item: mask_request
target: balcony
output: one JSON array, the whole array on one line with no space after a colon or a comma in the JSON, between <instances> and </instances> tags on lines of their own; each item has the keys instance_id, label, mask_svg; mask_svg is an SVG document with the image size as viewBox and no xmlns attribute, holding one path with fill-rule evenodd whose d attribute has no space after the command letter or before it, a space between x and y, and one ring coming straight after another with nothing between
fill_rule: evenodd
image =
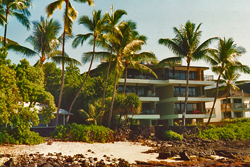
<instances>
[{"instance_id":1,"label":"balcony","mask_svg":"<svg viewBox=\"0 0 250 167\"><path fill-rule=\"evenodd\" d=\"M206 97L206 96L205 92L201 91L203 92L197 91L193 92L189 92L188 98L189 97ZM174 97L185 97L185 93L174 92Z\"/></svg>"},{"instance_id":2,"label":"balcony","mask_svg":"<svg viewBox=\"0 0 250 167\"><path fill-rule=\"evenodd\" d=\"M228 103L226 108L226 104L221 104L221 111L222 111L224 112L227 108L227 111L235 110L236 112L237 110L240 111L246 110L249 111L250 109L250 104L248 103L243 103L245 104L241 103Z\"/></svg>"},{"instance_id":3,"label":"balcony","mask_svg":"<svg viewBox=\"0 0 250 167\"><path fill-rule=\"evenodd\" d=\"M150 114L156 114L156 110L154 109L145 109L147 110L143 110L141 113L141 115L144 115L147 114L145 115Z\"/></svg>"},{"instance_id":4,"label":"balcony","mask_svg":"<svg viewBox=\"0 0 250 167\"><path fill-rule=\"evenodd\" d=\"M195 108L189 109L191 108L188 108L186 114L205 114L207 113L203 113L200 109ZM182 109L183 110L177 109L175 109L175 114L183 114L184 110Z\"/></svg>"}]
</instances>

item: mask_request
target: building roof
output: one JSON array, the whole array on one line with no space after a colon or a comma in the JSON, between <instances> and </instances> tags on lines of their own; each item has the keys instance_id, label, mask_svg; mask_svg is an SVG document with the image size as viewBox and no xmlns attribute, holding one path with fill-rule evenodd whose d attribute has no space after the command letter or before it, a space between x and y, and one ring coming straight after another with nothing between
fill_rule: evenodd
<instances>
[{"instance_id":1,"label":"building roof","mask_svg":"<svg viewBox=\"0 0 250 167\"><path fill-rule=\"evenodd\" d=\"M35 108L39 111L43 109L43 108L47 106L43 104L36 103L35 106ZM63 109L59 109L59 115L67 115L68 113L69 112ZM28 102L29 103L24 102L24 107L29 107L30 103ZM53 114L56 114L57 112L58 111L54 111ZM70 115L73 115L71 112Z\"/></svg>"},{"instance_id":2,"label":"building roof","mask_svg":"<svg viewBox=\"0 0 250 167\"><path fill-rule=\"evenodd\" d=\"M231 90L228 97L243 97L250 98L250 94L246 93L242 90ZM215 97L216 90L215 88L213 89L207 89L206 91L207 97ZM221 90L223 91L219 91L218 98L226 98L227 96L227 90Z\"/></svg>"}]
</instances>

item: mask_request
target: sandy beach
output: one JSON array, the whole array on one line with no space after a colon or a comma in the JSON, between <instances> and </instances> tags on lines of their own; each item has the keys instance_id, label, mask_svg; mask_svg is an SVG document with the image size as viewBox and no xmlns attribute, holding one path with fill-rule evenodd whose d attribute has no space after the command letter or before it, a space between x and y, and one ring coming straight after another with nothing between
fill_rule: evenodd
<instances>
[{"instance_id":1,"label":"sandy beach","mask_svg":"<svg viewBox=\"0 0 250 167\"><path fill-rule=\"evenodd\" d=\"M82 154L86 157L92 157L101 160L101 159L105 160L104 156L108 156L111 160L115 158L122 158L132 164L138 161L145 161L143 162L152 161L164 161L157 159L158 155L157 153L142 153L147 151L153 147L143 146L142 147L141 143L131 142L125 142L103 143L94 143L94 144L79 142L63 142L55 141L50 145L44 143L37 145L18 145L4 146L0 146L0 154L5 154L18 155L28 153L26 154L36 153L38 152L45 155L45 157L49 153L55 154L56 153L62 153L62 155L66 155L71 156L78 154ZM176 162L176 160L167 159L166 162ZM107 161L104 162L108 163Z\"/></svg>"}]
</instances>

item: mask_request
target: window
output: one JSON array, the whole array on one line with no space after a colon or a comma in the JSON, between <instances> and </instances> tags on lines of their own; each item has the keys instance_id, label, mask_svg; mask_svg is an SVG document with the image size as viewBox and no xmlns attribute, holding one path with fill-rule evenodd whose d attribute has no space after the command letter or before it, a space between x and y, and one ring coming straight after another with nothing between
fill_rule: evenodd
<instances>
[{"instance_id":1,"label":"window","mask_svg":"<svg viewBox=\"0 0 250 167\"><path fill-rule=\"evenodd\" d=\"M222 104L226 104L226 99L223 99L222 102ZM230 103L230 99L229 98L227 103Z\"/></svg>"},{"instance_id":2,"label":"window","mask_svg":"<svg viewBox=\"0 0 250 167\"><path fill-rule=\"evenodd\" d=\"M242 103L242 99L233 99L234 103Z\"/></svg>"}]
</instances>

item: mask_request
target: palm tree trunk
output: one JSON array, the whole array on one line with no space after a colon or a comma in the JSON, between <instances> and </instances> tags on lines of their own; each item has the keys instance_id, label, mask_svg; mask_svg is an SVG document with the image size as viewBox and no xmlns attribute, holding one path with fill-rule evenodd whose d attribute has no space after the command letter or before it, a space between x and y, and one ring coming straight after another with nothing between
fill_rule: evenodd
<instances>
[{"instance_id":1,"label":"palm tree trunk","mask_svg":"<svg viewBox=\"0 0 250 167\"><path fill-rule=\"evenodd\" d=\"M219 83L219 82L221 75L219 75L218 78L216 85L216 93L213 104L209 118L207 123L206 126L208 126L210 122L214 108L215 108L215 104L218 97L218 94L219 90L218 92L219 86L218 87Z\"/></svg>"},{"instance_id":2,"label":"palm tree trunk","mask_svg":"<svg viewBox=\"0 0 250 167\"><path fill-rule=\"evenodd\" d=\"M7 32L7 19L8 13L8 9L7 7L5 15L6 19L5 27L4 32L4 41L3 45L5 48L6 44Z\"/></svg>"},{"instance_id":3,"label":"palm tree trunk","mask_svg":"<svg viewBox=\"0 0 250 167\"><path fill-rule=\"evenodd\" d=\"M90 65L88 71L88 72L79 90L75 97L70 106L66 120L66 124L68 123L70 116L71 111L74 104L82 89L90 73L91 68L93 63L95 52L96 38L94 38L93 53Z\"/></svg>"},{"instance_id":4,"label":"palm tree trunk","mask_svg":"<svg viewBox=\"0 0 250 167\"><path fill-rule=\"evenodd\" d=\"M225 108L224 119L226 119L227 106L228 102L229 93L229 89L228 88L227 93L226 101Z\"/></svg>"},{"instance_id":5,"label":"palm tree trunk","mask_svg":"<svg viewBox=\"0 0 250 167\"><path fill-rule=\"evenodd\" d=\"M115 96L116 89L116 85L118 77L118 72L116 72L115 82L114 85L112 99L110 109L108 120L108 128L110 128L111 121L113 109L114 100Z\"/></svg>"},{"instance_id":6,"label":"palm tree trunk","mask_svg":"<svg viewBox=\"0 0 250 167\"><path fill-rule=\"evenodd\" d=\"M125 72L124 85L124 89L123 87L124 91L124 95L126 92L126 87L127 73L127 65L125 65Z\"/></svg>"},{"instance_id":7,"label":"palm tree trunk","mask_svg":"<svg viewBox=\"0 0 250 167\"><path fill-rule=\"evenodd\" d=\"M60 91L58 105L56 117L56 125L58 125L59 115L59 111L61 103L63 89L64 83L64 60L62 60L62 81ZM65 41L65 30L64 30L63 34L63 38L62 53L62 57L64 57L64 51L65 47L64 49Z\"/></svg>"},{"instance_id":8,"label":"palm tree trunk","mask_svg":"<svg viewBox=\"0 0 250 167\"><path fill-rule=\"evenodd\" d=\"M182 117L182 125L185 126L186 124L185 115L186 117L187 105L188 100L189 86L189 71L190 65L190 61L188 58L187 63L187 77L186 81L187 79L186 84L186 89L185 100L184 109Z\"/></svg>"},{"instance_id":9,"label":"palm tree trunk","mask_svg":"<svg viewBox=\"0 0 250 167\"><path fill-rule=\"evenodd\" d=\"M108 68L106 73L105 86L104 84L103 95L101 107L101 111L103 111L104 103L105 95L107 84L107 82L108 78L111 65L112 57L113 45L112 43L111 54L110 55ZM102 116L100 119L100 124L102 124Z\"/></svg>"}]
</instances>

